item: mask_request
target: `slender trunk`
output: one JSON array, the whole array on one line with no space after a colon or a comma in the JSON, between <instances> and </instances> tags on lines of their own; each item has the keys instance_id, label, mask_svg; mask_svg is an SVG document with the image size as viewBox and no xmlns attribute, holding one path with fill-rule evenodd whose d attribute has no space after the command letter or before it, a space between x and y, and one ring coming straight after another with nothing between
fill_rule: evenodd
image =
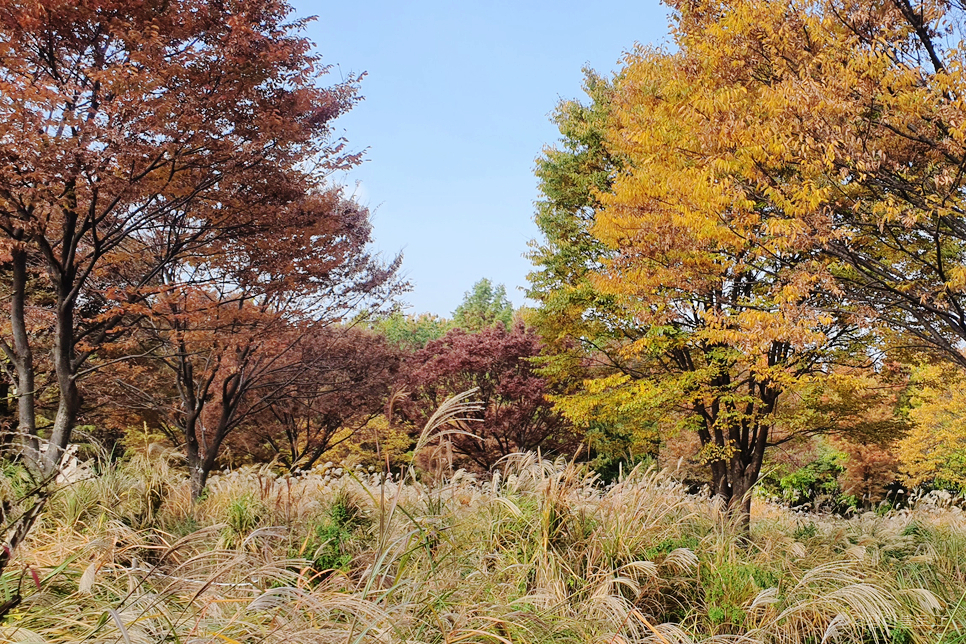
<instances>
[{"instance_id":1,"label":"slender trunk","mask_svg":"<svg viewBox=\"0 0 966 644\"><path fill-rule=\"evenodd\" d=\"M194 411L186 417L185 428L186 452L190 478L192 499L197 502L204 491L209 474L214 469L221 446L231 427L230 423L235 408L231 400L222 400L222 412L216 429L213 433L202 435L203 429L199 427L199 419L202 413L196 401L203 399L192 397L191 401ZM233 394L235 389L229 387Z\"/></svg>"},{"instance_id":2,"label":"slender trunk","mask_svg":"<svg viewBox=\"0 0 966 644\"><path fill-rule=\"evenodd\" d=\"M198 502L204 490L208 473L203 469L204 451L199 433L199 420L203 411L206 394L205 384L200 392L195 388L198 386L194 379L194 368L185 345L181 341L179 348L177 376L178 380L178 389L181 400L181 418L179 424L183 430L192 501Z\"/></svg>"},{"instance_id":3,"label":"slender trunk","mask_svg":"<svg viewBox=\"0 0 966 644\"><path fill-rule=\"evenodd\" d=\"M734 518L740 535L745 538L750 537L751 529L750 519L752 498L752 486L745 477L740 477L733 487L733 494L729 504L729 514Z\"/></svg>"},{"instance_id":4,"label":"slender trunk","mask_svg":"<svg viewBox=\"0 0 966 644\"><path fill-rule=\"evenodd\" d=\"M197 468L190 465L192 474L192 490L195 500L199 498L204 489L209 474L215 467L223 442L233 427L232 423L239 404L239 394L242 378L240 374L236 374L226 380L222 388L221 413L215 431L211 434L210 439L198 453Z\"/></svg>"},{"instance_id":5,"label":"slender trunk","mask_svg":"<svg viewBox=\"0 0 966 644\"><path fill-rule=\"evenodd\" d=\"M219 422L218 429L213 436L203 435L204 430L200 426L199 421L204 404L202 397L190 394L183 401L183 405L188 410L184 417L184 432L186 455L191 491L192 500L196 502L200 499L205 489L208 477L216 463L217 455L226 434L224 418ZM193 392L190 383L185 388Z\"/></svg>"},{"instance_id":6,"label":"slender trunk","mask_svg":"<svg viewBox=\"0 0 966 644\"><path fill-rule=\"evenodd\" d=\"M299 471L309 471L321 457L324 454L330 449L330 441L338 428L331 428L327 423L324 430L319 431L324 434L320 442L310 454L307 448L302 455L302 459L308 454L307 460L300 460L300 463L297 469Z\"/></svg>"},{"instance_id":7,"label":"slender trunk","mask_svg":"<svg viewBox=\"0 0 966 644\"><path fill-rule=\"evenodd\" d=\"M208 473L204 467L204 456L198 438L198 415L190 414L185 420L184 430L187 465L188 466L192 500L196 502L200 499L205 487Z\"/></svg>"},{"instance_id":8,"label":"slender trunk","mask_svg":"<svg viewBox=\"0 0 966 644\"><path fill-rule=\"evenodd\" d=\"M9 458L11 445L15 438L14 423L14 415L9 403L11 391L11 386L9 382L0 382L0 458L4 459Z\"/></svg>"},{"instance_id":9,"label":"slender trunk","mask_svg":"<svg viewBox=\"0 0 966 644\"><path fill-rule=\"evenodd\" d=\"M208 473L199 461L193 461L189 458L188 467L189 465L189 475L192 501L197 503L200 499L205 489L209 471Z\"/></svg>"},{"instance_id":10,"label":"slender trunk","mask_svg":"<svg viewBox=\"0 0 966 644\"><path fill-rule=\"evenodd\" d=\"M11 327L13 346L13 361L17 377L15 385L17 400L17 432L23 447L23 456L28 467L37 471L41 469L39 445L37 437L35 410L35 376L32 353L25 319L27 276L27 257L26 250L15 246L12 251L13 279L11 301Z\"/></svg>"},{"instance_id":11,"label":"slender trunk","mask_svg":"<svg viewBox=\"0 0 966 644\"><path fill-rule=\"evenodd\" d=\"M44 459L44 470L47 475L52 474L59 466L63 455L70 441L71 433L77 418L81 402L74 371L74 320L73 301L68 299L65 290L69 290L71 280L66 279L62 281L58 302L53 359L59 390L58 406L47 450Z\"/></svg>"}]
</instances>

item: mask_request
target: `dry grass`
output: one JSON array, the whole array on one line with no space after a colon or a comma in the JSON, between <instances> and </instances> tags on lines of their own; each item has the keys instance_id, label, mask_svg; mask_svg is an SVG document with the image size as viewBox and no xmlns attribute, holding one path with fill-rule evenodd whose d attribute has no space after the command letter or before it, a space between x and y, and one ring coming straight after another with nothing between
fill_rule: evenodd
<instances>
[{"instance_id":1,"label":"dry grass","mask_svg":"<svg viewBox=\"0 0 966 644\"><path fill-rule=\"evenodd\" d=\"M609 488L578 465L523 454L507 460L490 482L458 473L423 483L412 472L393 482L359 470L320 469L301 477L277 477L266 469L250 469L214 476L205 500L193 507L183 475L158 454L116 467L60 490L2 580L7 593L18 584L26 598L0 629L0 642L306 642L439 643L634 642L674 643L966 642L966 518L959 509L927 507L880 517L868 515L849 520L801 515L762 502L755 505L753 540L742 544L717 503L687 494L669 474L637 470Z\"/></svg>"}]
</instances>

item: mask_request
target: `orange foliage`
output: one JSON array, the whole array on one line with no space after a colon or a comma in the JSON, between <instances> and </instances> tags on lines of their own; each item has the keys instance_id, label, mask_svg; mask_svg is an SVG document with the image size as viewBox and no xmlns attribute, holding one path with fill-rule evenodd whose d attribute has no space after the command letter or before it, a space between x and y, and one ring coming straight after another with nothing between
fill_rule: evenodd
<instances>
[{"instance_id":1,"label":"orange foliage","mask_svg":"<svg viewBox=\"0 0 966 644\"><path fill-rule=\"evenodd\" d=\"M257 257L257 267L247 274L270 279L272 270L299 270L300 266L275 260L271 238L240 244L236 235L259 230L268 235L279 212L294 217L299 205L331 198L317 191L326 173L357 163L359 156L345 153L342 141L330 138L331 121L355 102L356 77L326 88L315 81L323 71L284 0L173 0L165 3L100 0L47 0L0 3L0 255L10 266L10 327L0 340L17 385L19 431L28 435L26 460L39 465L35 354L45 340L32 334L25 312L37 305L51 312L52 367L56 380L56 409L42 468L49 472L68 443L81 403L79 381L94 364L99 349L148 313L155 297L163 297L175 283L193 279L192 267L213 253L237 254L238 265ZM39 266L49 283L42 298L29 288L29 272ZM281 236L274 241L285 243L298 236ZM298 235L316 234L311 225Z\"/></svg>"}]
</instances>

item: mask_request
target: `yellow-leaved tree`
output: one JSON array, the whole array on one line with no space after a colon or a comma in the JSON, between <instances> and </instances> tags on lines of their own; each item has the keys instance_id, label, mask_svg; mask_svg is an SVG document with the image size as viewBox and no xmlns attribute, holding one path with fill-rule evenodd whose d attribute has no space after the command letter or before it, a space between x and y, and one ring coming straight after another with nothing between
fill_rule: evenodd
<instances>
[{"instance_id":1,"label":"yellow-leaved tree","mask_svg":"<svg viewBox=\"0 0 966 644\"><path fill-rule=\"evenodd\" d=\"M914 373L909 415L913 428L899 444L899 454L903 472L908 483L914 485L929 483L942 487L951 487L966 491L966 378L960 369L948 365L932 364L920 366Z\"/></svg>"},{"instance_id":2,"label":"yellow-leaved tree","mask_svg":"<svg viewBox=\"0 0 966 644\"><path fill-rule=\"evenodd\" d=\"M703 121L707 147L682 147L679 153L697 167L715 169L712 185L697 185L695 192L728 193L756 204L756 212L767 213L769 235L787 246L797 243L814 258L823 274L833 276L840 306L900 333L903 342L966 366L966 171L966 50L963 46L966 12L962 3L936 0L675 0L678 42L688 85L679 122ZM665 92L661 100L674 101L674 93Z\"/></svg>"},{"instance_id":3,"label":"yellow-leaved tree","mask_svg":"<svg viewBox=\"0 0 966 644\"><path fill-rule=\"evenodd\" d=\"M755 151L764 141L745 117L769 109L755 89L754 70L733 68L737 56L714 55L709 42L679 32L680 53L644 51L631 56L617 83L608 141L626 163L603 200L592 233L615 253L596 276L597 289L617 299L641 333L619 349L624 357L637 361L641 377L610 377L606 384L616 395L631 396L674 428L694 431L701 441L700 459L710 467L713 489L748 523L751 490L758 478L783 393L824 376L823 365L848 361L863 338L850 312L833 305L839 289L817 256L810 238L790 233L788 223L808 215L812 204L786 203L779 208L759 198L758 163L768 150Z\"/></svg>"},{"instance_id":4,"label":"yellow-leaved tree","mask_svg":"<svg viewBox=\"0 0 966 644\"><path fill-rule=\"evenodd\" d=\"M818 427L779 418L781 401L801 391L814 391L831 374L860 373L840 366L877 365L871 346L878 326L897 328L904 341L966 364L961 348L966 337L966 228L963 224L966 112L961 47L962 10L953 3L925 0L913 7L908 0L673 0L675 52L640 49L629 56L608 93L603 139L611 163L606 182L599 182L587 230L597 244L585 279L622 318L606 327L605 343L594 346L616 368L598 371L580 392L559 403L573 418L587 422L602 410L624 410L643 424L696 431L716 492L747 520L749 494L778 425L812 432L843 425L833 420ZM550 250L563 259L581 248L573 244Z\"/></svg>"}]
</instances>

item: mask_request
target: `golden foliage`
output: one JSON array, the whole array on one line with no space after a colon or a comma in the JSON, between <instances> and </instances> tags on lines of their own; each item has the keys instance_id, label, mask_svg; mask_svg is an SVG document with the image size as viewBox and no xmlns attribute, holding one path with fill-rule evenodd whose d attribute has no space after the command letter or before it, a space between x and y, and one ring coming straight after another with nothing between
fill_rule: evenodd
<instances>
[{"instance_id":1,"label":"golden foliage","mask_svg":"<svg viewBox=\"0 0 966 644\"><path fill-rule=\"evenodd\" d=\"M966 376L957 368L946 365L923 365L914 373L914 387L909 414L912 424L911 432L899 444L900 458L907 482L914 485L929 482L942 486L952 486L966 491L966 387Z\"/></svg>"}]
</instances>

